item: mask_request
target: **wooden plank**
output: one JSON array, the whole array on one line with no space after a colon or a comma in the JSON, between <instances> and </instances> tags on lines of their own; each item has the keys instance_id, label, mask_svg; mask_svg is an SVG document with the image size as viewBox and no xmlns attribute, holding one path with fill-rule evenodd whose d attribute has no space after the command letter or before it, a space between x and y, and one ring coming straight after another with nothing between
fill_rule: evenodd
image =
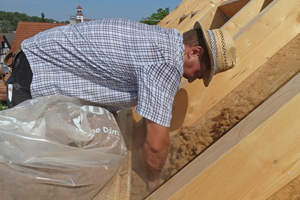
<instances>
[{"instance_id":1,"label":"wooden plank","mask_svg":"<svg viewBox=\"0 0 300 200\"><path fill-rule=\"evenodd\" d=\"M219 7L219 8L222 12L223 13L225 14L228 19L232 18L235 14L245 6L250 0L233 0L232 2L232 0L221 4Z\"/></svg>"},{"instance_id":2,"label":"wooden plank","mask_svg":"<svg viewBox=\"0 0 300 200\"><path fill-rule=\"evenodd\" d=\"M161 20L158 24L159 25L163 27L163 28L167 28L170 24L171 23L179 17L183 15L188 12L188 10L189 6L194 4L196 2L200 0L183 0L170 14ZM171 21L170 22L166 24L167 21Z\"/></svg>"},{"instance_id":3,"label":"wooden plank","mask_svg":"<svg viewBox=\"0 0 300 200\"><path fill-rule=\"evenodd\" d=\"M300 176L299 176L292 181L277 192L267 199L268 200L272 200L289 199L299 199L300 195Z\"/></svg>"},{"instance_id":4,"label":"wooden plank","mask_svg":"<svg viewBox=\"0 0 300 200\"><path fill-rule=\"evenodd\" d=\"M213 1L204 1L207 2L202 8L202 9L197 12L188 22L184 23L182 28L178 29L178 30L181 34L189 30L194 27L195 22L199 20L212 9L216 6L217 6L222 2L224 2L221 0L217 0Z\"/></svg>"},{"instance_id":5,"label":"wooden plank","mask_svg":"<svg viewBox=\"0 0 300 200\"><path fill-rule=\"evenodd\" d=\"M174 10L173 10L158 23L158 25L162 26L164 28L166 26L166 22L170 21L173 17L174 19L174 16L177 16L177 13L178 9L185 5L188 1L189 3L189 0L183 0L179 5L174 8Z\"/></svg>"},{"instance_id":6,"label":"wooden plank","mask_svg":"<svg viewBox=\"0 0 300 200\"><path fill-rule=\"evenodd\" d=\"M141 116L135 112L136 105L134 108L133 106L132 113L132 127L136 125L134 124L137 124L142 118L142 116Z\"/></svg>"},{"instance_id":7,"label":"wooden plank","mask_svg":"<svg viewBox=\"0 0 300 200\"><path fill-rule=\"evenodd\" d=\"M118 113L119 119L120 117L121 126L121 130L123 134L124 141L126 145L127 149L127 154L121 166L117 172L114 176L107 184L93 199L94 200L101 200L105 199L114 200L125 200L125 199L129 200L130 198L131 181L132 163L131 164L132 144L131 136L132 134L132 109L126 109Z\"/></svg>"},{"instance_id":8,"label":"wooden plank","mask_svg":"<svg viewBox=\"0 0 300 200\"><path fill-rule=\"evenodd\" d=\"M283 1L274 1L265 9L234 37L237 48L237 66L233 69L227 72L216 75L208 88L205 88L201 80L197 80L190 84L185 85L182 89L185 90L184 96L178 95L173 104L173 116L179 116L181 118L173 117L171 123L170 134L173 135L180 129L175 127L180 127L183 125L191 125L228 94L244 80L254 72L280 49L300 32L300 19L298 14L300 11L300 1L294 0L287 4ZM181 104L185 104L185 102L179 99L188 99L188 103L187 110L179 109ZM224 83L226 83L226 87L224 87Z\"/></svg>"},{"instance_id":9,"label":"wooden plank","mask_svg":"<svg viewBox=\"0 0 300 200\"><path fill-rule=\"evenodd\" d=\"M219 8L219 6L215 6L212 10L199 20L204 29L211 29L220 28L224 23L225 25L226 21L223 15L223 14Z\"/></svg>"},{"instance_id":10,"label":"wooden plank","mask_svg":"<svg viewBox=\"0 0 300 200\"><path fill-rule=\"evenodd\" d=\"M156 191L150 195L148 199L186 199L190 198L197 199L201 194L201 199L232 199L253 198L264 199L268 197L287 183L300 174L300 148L296 142L300 137L298 118L300 111L293 108L300 106L300 73L276 93L218 141L163 185Z\"/></svg>"},{"instance_id":11,"label":"wooden plank","mask_svg":"<svg viewBox=\"0 0 300 200\"><path fill-rule=\"evenodd\" d=\"M119 169L121 178L120 179L120 184L119 195L116 195L117 199L120 200L129 200L130 198L131 184L132 173L131 175L132 169L132 118L132 113L133 113L131 108L125 110L125 114L124 131L126 135L124 138L125 143L127 148L127 154L126 158L123 163L122 167L120 170Z\"/></svg>"},{"instance_id":12,"label":"wooden plank","mask_svg":"<svg viewBox=\"0 0 300 200\"><path fill-rule=\"evenodd\" d=\"M176 24L178 25L173 28L176 28L178 30L179 30L185 26L188 21L192 19L192 18L196 16L196 14L202 10L210 1L208 0L204 0L200 2L190 11L191 13L191 14L193 13L193 14L184 19L180 24ZM194 14L193 12L195 12Z\"/></svg>"},{"instance_id":13,"label":"wooden plank","mask_svg":"<svg viewBox=\"0 0 300 200\"><path fill-rule=\"evenodd\" d=\"M267 0L263 1L259 0L251 0L248 4L241 9L238 13L222 26L223 27L221 28L226 30L233 36L249 23L252 19L258 15L263 9L264 8L271 3L272 0Z\"/></svg>"},{"instance_id":14,"label":"wooden plank","mask_svg":"<svg viewBox=\"0 0 300 200\"><path fill-rule=\"evenodd\" d=\"M184 19L188 19L192 16L188 16L194 11L200 9L206 4L204 3L209 1L207 0L203 0L199 1L195 1L188 6L184 11L184 12L180 13L182 14L177 16L179 17L171 23L170 23L165 27L168 28L176 28L179 24L184 23L182 22L186 20Z\"/></svg>"},{"instance_id":15,"label":"wooden plank","mask_svg":"<svg viewBox=\"0 0 300 200\"><path fill-rule=\"evenodd\" d=\"M180 23L181 19L179 16L177 19L173 20L164 27L165 28L174 28Z\"/></svg>"},{"instance_id":16,"label":"wooden plank","mask_svg":"<svg viewBox=\"0 0 300 200\"><path fill-rule=\"evenodd\" d=\"M228 17L226 14L224 17L223 13L224 14L222 10L220 9L224 3L228 3L230 1L225 1L227 2L223 2L219 7L215 7L212 11L204 16L200 21L204 29L213 29L220 28L225 24L230 22L232 17ZM246 4L251 0L242 0L244 1L239 1L241 2L239 8L240 8L239 10L235 9L235 14L239 12L249 5ZM243 5L243 6L241 9L240 7Z\"/></svg>"}]
</instances>

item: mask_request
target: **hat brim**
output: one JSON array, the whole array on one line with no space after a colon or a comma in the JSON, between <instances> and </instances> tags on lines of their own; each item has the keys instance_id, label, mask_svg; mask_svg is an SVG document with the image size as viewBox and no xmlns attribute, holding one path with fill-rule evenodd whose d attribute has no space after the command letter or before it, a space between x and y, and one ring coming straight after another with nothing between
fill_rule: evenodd
<instances>
[{"instance_id":1,"label":"hat brim","mask_svg":"<svg viewBox=\"0 0 300 200\"><path fill-rule=\"evenodd\" d=\"M208 35L209 34L205 31L200 23L201 22L196 21L196 23L194 25L194 29L200 29L202 33L203 37L204 40L207 48L210 61L210 66L206 66L209 71L203 75L203 81L205 86L208 87L208 86L212 79L215 73L215 69L214 65L215 65L213 57L213 53L212 53L210 41Z\"/></svg>"}]
</instances>

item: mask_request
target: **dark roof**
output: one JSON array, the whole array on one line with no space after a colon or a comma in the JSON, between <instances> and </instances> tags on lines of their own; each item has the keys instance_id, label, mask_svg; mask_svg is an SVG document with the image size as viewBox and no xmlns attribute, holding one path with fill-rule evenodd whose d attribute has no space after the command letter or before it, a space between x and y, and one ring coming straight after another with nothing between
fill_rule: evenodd
<instances>
[{"instance_id":1,"label":"dark roof","mask_svg":"<svg viewBox=\"0 0 300 200\"><path fill-rule=\"evenodd\" d=\"M11 51L16 52L19 47L24 40L28 38L32 37L40 32L56 27L60 26L69 25L66 23L50 23L32 22L19 22L17 28L13 42L11 49Z\"/></svg>"},{"instance_id":2,"label":"dark roof","mask_svg":"<svg viewBox=\"0 0 300 200\"><path fill-rule=\"evenodd\" d=\"M10 46L12 46L13 41L15 34L16 33L3 33L3 36L4 34L7 39Z\"/></svg>"},{"instance_id":3,"label":"dark roof","mask_svg":"<svg viewBox=\"0 0 300 200\"><path fill-rule=\"evenodd\" d=\"M78 6L77 9L82 9L82 7L80 6Z\"/></svg>"},{"instance_id":4,"label":"dark roof","mask_svg":"<svg viewBox=\"0 0 300 200\"><path fill-rule=\"evenodd\" d=\"M8 46L10 50L11 46L8 41L5 35L0 35L0 44L4 38L5 42L9 45Z\"/></svg>"}]
</instances>

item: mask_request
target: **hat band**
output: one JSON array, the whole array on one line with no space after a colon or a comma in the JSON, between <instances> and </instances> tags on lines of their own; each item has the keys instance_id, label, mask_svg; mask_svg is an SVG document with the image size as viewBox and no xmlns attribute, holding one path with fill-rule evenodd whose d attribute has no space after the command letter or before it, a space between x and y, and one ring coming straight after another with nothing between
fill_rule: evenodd
<instances>
[{"instance_id":1,"label":"hat band","mask_svg":"<svg viewBox=\"0 0 300 200\"><path fill-rule=\"evenodd\" d=\"M208 35L210 40L212 53L213 55L214 67L215 73L213 74L217 74L218 72L218 58L217 47L215 38L214 34L211 30L207 30Z\"/></svg>"}]
</instances>

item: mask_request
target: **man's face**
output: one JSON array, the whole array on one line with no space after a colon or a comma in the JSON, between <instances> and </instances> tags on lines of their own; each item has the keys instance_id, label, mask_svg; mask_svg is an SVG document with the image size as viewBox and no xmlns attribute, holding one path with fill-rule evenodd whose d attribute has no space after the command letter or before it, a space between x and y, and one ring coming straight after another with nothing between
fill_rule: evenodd
<instances>
[{"instance_id":1,"label":"man's face","mask_svg":"<svg viewBox=\"0 0 300 200\"><path fill-rule=\"evenodd\" d=\"M205 72L206 74L206 67L204 63L199 61L201 60L198 58L203 55L204 51L204 49L200 47L194 47L190 48L188 47L185 52L184 71L183 77L189 80L187 81L190 83L197 79L202 79L204 75Z\"/></svg>"}]
</instances>

